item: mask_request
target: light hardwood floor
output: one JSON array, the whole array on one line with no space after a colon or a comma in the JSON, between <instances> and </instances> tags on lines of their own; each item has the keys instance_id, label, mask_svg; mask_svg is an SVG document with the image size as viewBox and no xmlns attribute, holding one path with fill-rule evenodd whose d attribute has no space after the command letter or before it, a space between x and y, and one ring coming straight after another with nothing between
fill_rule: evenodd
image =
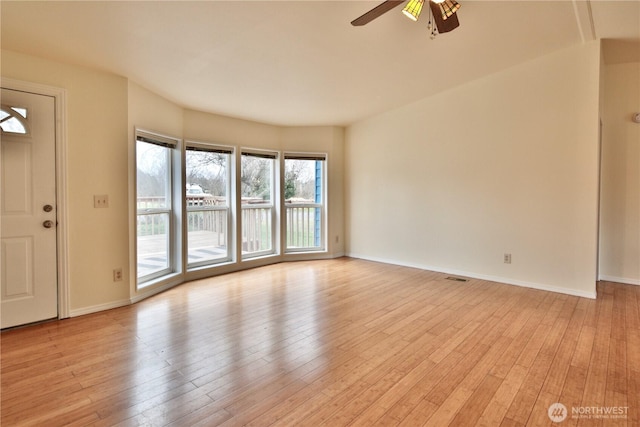
<instances>
[{"instance_id":1,"label":"light hardwood floor","mask_svg":"<svg viewBox=\"0 0 640 427\"><path fill-rule=\"evenodd\" d=\"M472 279L467 282L449 281L444 274L345 258L339 260L286 263L189 283L128 307L1 333L1 426L89 426L133 425L212 426L267 425L326 426L450 426L640 425L640 287L600 282L597 301ZM626 411L626 419L572 419L572 408L612 408ZM566 405L570 416L560 424L551 423L547 409L555 401Z\"/></svg>"}]
</instances>

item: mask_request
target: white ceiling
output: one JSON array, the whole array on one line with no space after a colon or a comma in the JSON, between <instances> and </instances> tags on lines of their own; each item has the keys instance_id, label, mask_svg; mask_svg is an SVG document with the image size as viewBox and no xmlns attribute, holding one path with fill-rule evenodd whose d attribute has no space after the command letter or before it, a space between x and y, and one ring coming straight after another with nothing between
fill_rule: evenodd
<instances>
[{"instance_id":1,"label":"white ceiling","mask_svg":"<svg viewBox=\"0 0 640 427\"><path fill-rule=\"evenodd\" d=\"M525 1L495 1L459 0L462 6L458 13L460 28L430 40L425 18L415 23L403 17L400 6L363 27L352 27L350 21L377 5L380 1L116 1L31 2L2 0L1 4L1 48L109 71L127 78L187 108L280 125L345 125L368 116L397 107L558 49L598 38L625 39L634 50L640 38L640 0L616 1L594 0Z\"/></svg>"}]
</instances>

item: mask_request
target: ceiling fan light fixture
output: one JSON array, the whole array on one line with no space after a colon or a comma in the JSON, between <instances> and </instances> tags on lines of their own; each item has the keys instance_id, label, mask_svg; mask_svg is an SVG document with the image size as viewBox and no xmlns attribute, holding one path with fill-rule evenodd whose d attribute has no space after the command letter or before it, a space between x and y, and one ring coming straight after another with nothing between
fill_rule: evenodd
<instances>
[{"instance_id":1,"label":"ceiling fan light fixture","mask_svg":"<svg viewBox=\"0 0 640 427\"><path fill-rule=\"evenodd\" d=\"M410 19L414 21L417 21L420 14L422 10L425 0L410 0L406 7L403 9L403 13Z\"/></svg>"},{"instance_id":2,"label":"ceiling fan light fixture","mask_svg":"<svg viewBox=\"0 0 640 427\"><path fill-rule=\"evenodd\" d=\"M438 4L441 10L443 20L446 20L460 9L460 4L453 0L444 0L440 2L434 0L434 2Z\"/></svg>"}]
</instances>

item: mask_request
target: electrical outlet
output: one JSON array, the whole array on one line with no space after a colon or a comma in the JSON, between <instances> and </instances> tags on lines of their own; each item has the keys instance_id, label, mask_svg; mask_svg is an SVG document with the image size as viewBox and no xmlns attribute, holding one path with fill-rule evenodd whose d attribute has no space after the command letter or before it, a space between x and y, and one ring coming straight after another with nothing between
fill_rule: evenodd
<instances>
[{"instance_id":1,"label":"electrical outlet","mask_svg":"<svg viewBox=\"0 0 640 427\"><path fill-rule=\"evenodd\" d=\"M335 237L335 243L338 244L339 242L339 237L337 234Z\"/></svg>"},{"instance_id":2,"label":"electrical outlet","mask_svg":"<svg viewBox=\"0 0 640 427\"><path fill-rule=\"evenodd\" d=\"M505 253L504 256L504 263L507 264L511 264L511 254L507 253Z\"/></svg>"},{"instance_id":3,"label":"electrical outlet","mask_svg":"<svg viewBox=\"0 0 640 427\"><path fill-rule=\"evenodd\" d=\"M115 282L122 281L123 279L123 275L122 268L118 268L113 270L113 281Z\"/></svg>"},{"instance_id":4,"label":"electrical outlet","mask_svg":"<svg viewBox=\"0 0 640 427\"><path fill-rule=\"evenodd\" d=\"M109 206L109 200L108 195L94 195L94 208L108 208Z\"/></svg>"}]
</instances>

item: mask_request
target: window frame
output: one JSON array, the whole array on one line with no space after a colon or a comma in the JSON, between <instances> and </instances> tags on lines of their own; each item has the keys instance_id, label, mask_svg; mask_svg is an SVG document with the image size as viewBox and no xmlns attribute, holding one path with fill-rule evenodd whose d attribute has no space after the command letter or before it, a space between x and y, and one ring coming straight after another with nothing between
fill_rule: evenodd
<instances>
[{"instance_id":1,"label":"window frame","mask_svg":"<svg viewBox=\"0 0 640 427\"><path fill-rule=\"evenodd\" d=\"M279 151L271 150L263 150L251 148L241 148L237 157L238 167L236 178L237 185L236 200L238 212L238 232L236 240L238 259L242 261L248 261L257 258L269 256L279 255L281 251L280 238L279 210L280 200L280 162L281 156ZM260 158L267 158L273 160L270 183L271 199L269 204L261 204L260 207L270 209L269 217L271 225L270 235L271 243L271 248L267 250L249 252L244 250L245 220L244 212L250 208L242 204L242 158L245 156L252 156Z\"/></svg>"},{"instance_id":2,"label":"window frame","mask_svg":"<svg viewBox=\"0 0 640 427\"><path fill-rule=\"evenodd\" d=\"M181 167L176 165L181 165L181 139L162 135L139 129L135 129L134 134L135 184L136 220L135 269L136 287L138 291L152 286L182 271L182 263L181 259L182 247L181 240L182 234L180 225L182 218L181 212L182 206L182 193L175 183L181 181ZM138 180L137 176L138 164L137 160L138 150L138 142L153 144L170 149L167 153L168 167L167 194L170 199L168 207L156 208L138 209ZM139 277L138 265L139 257L137 222L140 215L157 215L164 214L168 215L167 268Z\"/></svg>"},{"instance_id":3,"label":"window frame","mask_svg":"<svg viewBox=\"0 0 640 427\"><path fill-rule=\"evenodd\" d=\"M285 186L286 160L311 160L322 161L321 192L321 203L287 203L282 194L282 250L286 255L319 252L327 252L327 219L328 213L327 192L328 180L327 174L328 166L328 154L315 152L288 152L283 152L281 167L282 173L281 183L283 190ZM315 208L320 210L320 246L295 247L289 247L288 224L288 212L289 208Z\"/></svg>"},{"instance_id":4,"label":"window frame","mask_svg":"<svg viewBox=\"0 0 640 427\"><path fill-rule=\"evenodd\" d=\"M151 294L181 283L188 279L199 278L271 263L280 260L313 258L313 254L327 253L330 243L328 239L329 225L328 209L329 177L329 161L327 153L265 149L181 139L147 131L134 127L131 163L133 167L130 190L132 205L131 233L132 262L131 267L132 289L138 296ZM189 229L189 211L187 204L187 147L192 148L201 148L207 151L215 151L219 148L230 154L227 188L228 195L227 218L227 257L189 263L188 233ZM300 207L320 209L320 246L304 247L288 247L287 236L287 206L292 207L298 204L285 204L285 159L322 160L321 203L301 203ZM256 203L253 207L268 208L270 249L249 251L250 246L244 245L243 213L252 205L243 206L242 161L244 156L266 157L271 160L270 169L270 199L268 203ZM169 194L172 202L169 207L143 211L138 209L137 193L138 189L138 141L155 143L170 148ZM137 218L142 214L162 213L169 216L168 249L167 256L169 267L138 278L138 237ZM265 197L264 186L257 184L247 195ZM263 230L252 239L265 244L265 238L259 240L256 236L266 236ZM263 228L266 221L263 216L256 225ZM308 218L315 220L317 216L309 214ZM314 229L309 229L313 236L317 236Z\"/></svg>"},{"instance_id":5,"label":"window frame","mask_svg":"<svg viewBox=\"0 0 640 427\"><path fill-rule=\"evenodd\" d=\"M185 187L184 204L185 208L184 217L187 220L182 224L185 238L184 264L185 262L187 272L201 269L215 267L221 264L229 263L235 261L236 232L234 232L235 228L235 200L236 196L235 173L235 147L199 141L190 140L186 140L184 146L184 160L183 187ZM228 160L226 178L227 206L220 208L190 209L187 200L186 185L188 184L186 175L187 173L186 158L188 150L214 152L223 153L229 155ZM189 261L189 213L198 211L227 211L226 235L227 253L226 257L207 260L191 263Z\"/></svg>"}]
</instances>

